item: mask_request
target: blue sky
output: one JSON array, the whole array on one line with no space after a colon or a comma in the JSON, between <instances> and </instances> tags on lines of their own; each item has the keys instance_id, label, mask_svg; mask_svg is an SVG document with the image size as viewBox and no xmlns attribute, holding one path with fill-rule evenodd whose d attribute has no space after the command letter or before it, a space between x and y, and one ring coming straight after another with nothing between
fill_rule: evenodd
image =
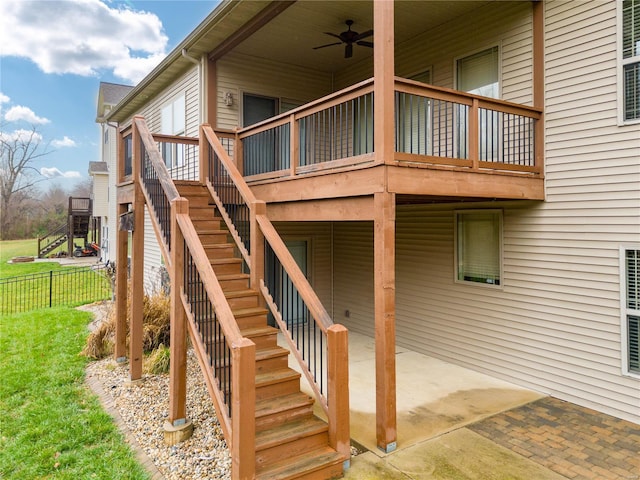
<instances>
[{"instance_id":1,"label":"blue sky","mask_svg":"<svg viewBox=\"0 0 640 480\"><path fill-rule=\"evenodd\" d=\"M41 190L55 185L70 189L77 182L88 178L88 162L99 160L99 128L95 122L97 95L100 81L134 85L201 22L217 5L217 0L125 0L66 0L60 1L2 0L0 4L0 131L4 136L35 125L52 152L36 161L33 166L46 175L47 180L40 183Z\"/></svg>"}]
</instances>

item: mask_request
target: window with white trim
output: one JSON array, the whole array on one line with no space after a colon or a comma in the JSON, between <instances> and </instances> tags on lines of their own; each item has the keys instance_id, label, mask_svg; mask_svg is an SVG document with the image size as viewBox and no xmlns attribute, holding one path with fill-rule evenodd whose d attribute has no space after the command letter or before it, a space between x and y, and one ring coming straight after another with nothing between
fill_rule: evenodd
<instances>
[{"instance_id":1,"label":"window with white trim","mask_svg":"<svg viewBox=\"0 0 640 480\"><path fill-rule=\"evenodd\" d=\"M456 281L478 283L486 285L497 286L502 285L502 210L474 210L472 211L455 211L455 233L456 253L455 257Z\"/></svg>"},{"instance_id":2,"label":"window with white trim","mask_svg":"<svg viewBox=\"0 0 640 480\"><path fill-rule=\"evenodd\" d=\"M640 120L640 0L623 0L622 5L622 88L622 109L623 121Z\"/></svg>"},{"instance_id":3,"label":"window with white trim","mask_svg":"<svg viewBox=\"0 0 640 480\"><path fill-rule=\"evenodd\" d=\"M185 135L185 118L186 114L185 105L185 95L181 94L169 103L162 107L161 112L161 133L168 135ZM172 168L184 165L184 145L166 142L162 144L162 153L165 163L168 168Z\"/></svg>"},{"instance_id":4,"label":"window with white trim","mask_svg":"<svg viewBox=\"0 0 640 480\"><path fill-rule=\"evenodd\" d=\"M623 304L621 309L622 313L623 370L625 373L640 374L640 247L637 249L621 248L622 279L622 294L621 299Z\"/></svg>"}]
</instances>

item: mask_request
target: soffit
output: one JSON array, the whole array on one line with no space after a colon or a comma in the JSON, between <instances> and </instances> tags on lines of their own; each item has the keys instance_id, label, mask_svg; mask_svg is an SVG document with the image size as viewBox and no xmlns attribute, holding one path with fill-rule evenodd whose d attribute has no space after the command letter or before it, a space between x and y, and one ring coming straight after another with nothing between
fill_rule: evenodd
<instances>
[{"instance_id":1,"label":"soffit","mask_svg":"<svg viewBox=\"0 0 640 480\"><path fill-rule=\"evenodd\" d=\"M234 51L246 55L270 59L287 64L300 66L326 72L337 72L372 56L373 52L371 48L354 45L352 58L344 59L344 44L316 50L313 47L340 41L322 32L340 33L348 29L345 22L348 18L354 21L352 30L360 33L373 28L373 1L298 1L234 49ZM481 7L493 0L451 1L417 1L396 1L394 17L395 25L395 42L397 46L435 27ZM373 36L364 40L373 41Z\"/></svg>"},{"instance_id":2,"label":"soffit","mask_svg":"<svg viewBox=\"0 0 640 480\"><path fill-rule=\"evenodd\" d=\"M373 2L358 0L336 1L311 1L299 0L236 47L233 52L326 72L337 72L372 57L373 49L354 45L353 58L345 59L343 44L313 51L313 47L339 40L322 32L339 33L347 29L345 22L348 18L354 21L353 30L360 32L373 28ZM196 58L212 51L251 20L257 14L269 6L271 2L246 0L242 1L225 0L107 115L109 120L123 122L141 109L148 102L188 69L194 64L180 53L185 48L189 55ZM495 0L417 1L395 0L395 48L401 47L403 43L433 28L479 8Z\"/></svg>"}]
</instances>

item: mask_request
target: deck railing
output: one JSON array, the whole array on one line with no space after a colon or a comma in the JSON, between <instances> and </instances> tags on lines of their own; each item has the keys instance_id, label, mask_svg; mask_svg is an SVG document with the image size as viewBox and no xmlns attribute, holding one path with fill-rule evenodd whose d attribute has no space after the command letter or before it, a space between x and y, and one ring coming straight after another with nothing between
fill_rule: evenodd
<instances>
[{"instance_id":1,"label":"deck railing","mask_svg":"<svg viewBox=\"0 0 640 480\"><path fill-rule=\"evenodd\" d=\"M153 134L154 139L172 179L175 180L197 180L199 177L199 165L198 146L199 142L197 138L182 136L173 136L169 135Z\"/></svg>"},{"instance_id":2,"label":"deck railing","mask_svg":"<svg viewBox=\"0 0 640 480\"><path fill-rule=\"evenodd\" d=\"M206 139L207 156L214 159L215 167L209 167L207 183L216 204L230 231L239 231L231 223L232 216L222 199L230 189L235 202L240 202L250 213L250 246L246 247L241 235L234 234L237 245L244 255L250 270L252 287L260 290L302 371L317 399L329 419L330 442L339 452L349 456L348 350L347 331L343 326L334 324L316 294L267 216L265 203L257 200L228 155L211 127L206 125L201 128L201 137ZM295 309L303 314L304 327L289 318ZM216 185L222 185L225 191L216 192ZM320 370L326 365L326 381Z\"/></svg>"},{"instance_id":3,"label":"deck railing","mask_svg":"<svg viewBox=\"0 0 640 480\"><path fill-rule=\"evenodd\" d=\"M279 177L311 172L320 169L352 165L373 161L373 79L355 85L267 120L238 131L238 140L241 144L242 157L240 170L248 180L256 180Z\"/></svg>"},{"instance_id":4,"label":"deck railing","mask_svg":"<svg viewBox=\"0 0 640 480\"><path fill-rule=\"evenodd\" d=\"M241 335L223 291L188 213L188 201L180 196L162 157L155 140L141 117L134 117L133 139L139 141L140 160L140 183L161 247L165 262L171 270L172 288L172 362L177 361L174 349L180 349L181 340L174 337L178 322L175 318L183 312L187 319L187 327L223 430L231 449L234 473L239 478L251 478L254 470L255 414L255 344ZM169 420L184 415L184 403L185 387L177 387L183 396L183 404L176 406L176 392L171 395ZM180 384L178 367L172 367L171 383Z\"/></svg>"},{"instance_id":5,"label":"deck railing","mask_svg":"<svg viewBox=\"0 0 640 480\"><path fill-rule=\"evenodd\" d=\"M371 79L252 126L239 130L238 135L242 155L239 167L249 182L345 167L376 161L380 163L409 165L413 163L428 165L445 165L475 170L486 169L542 174L542 150L541 109L425 84L396 77L395 82L395 158L375 158L373 115L375 104Z\"/></svg>"}]
</instances>

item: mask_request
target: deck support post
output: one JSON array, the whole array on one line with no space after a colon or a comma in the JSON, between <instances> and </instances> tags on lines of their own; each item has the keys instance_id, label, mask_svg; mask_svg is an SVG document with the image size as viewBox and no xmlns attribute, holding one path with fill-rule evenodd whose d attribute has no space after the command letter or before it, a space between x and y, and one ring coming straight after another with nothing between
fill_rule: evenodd
<instances>
[{"instance_id":1,"label":"deck support post","mask_svg":"<svg viewBox=\"0 0 640 480\"><path fill-rule=\"evenodd\" d=\"M127 325L128 265L128 238L129 232L119 227L117 230L116 247L115 312L115 334L114 357L117 363L125 363L127 356L126 347ZM118 204L118 219L128 211L128 204Z\"/></svg>"},{"instance_id":2,"label":"deck support post","mask_svg":"<svg viewBox=\"0 0 640 480\"><path fill-rule=\"evenodd\" d=\"M382 451L389 453L395 449L397 439L396 398L395 330L395 213L396 207L395 194L387 192L374 193L374 278L375 324L376 372L376 433L377 445Z\"/></svg>"},{"instance_id":3,"label":"deck support post","mask_svg":"<svg viewBox=\"0 0 640 480\"><path fill-rule=\"evenodd\" d=\"M132 174L134 182L134 194L133 210L134 222L132 235L131 268L131 291L130 314L130 381L136 381L142 379L143 341L143 318L144 274L144 227L145 207L144 196L140 186L142 165L141 140L136 124L136 116L133 121L132 143L133 149Z\"/></svg>"},{"instance_id":4,"label":"deck support post","mask_svg":"<svg viewBox=\"0 0 640 480\"><path fill-rule=\"evenodd\" d=\"M266 215L266 203L262 201L256 201L251 205L250 214L250 247L251 251L250 256L251 263L250 268L250 284L251 288L260 291L260 279L265 277L265 253L264 236L255 216L260 215Z\"/></svg>"},{"instance_id":5,"label":"deck support post","mask_svg":"<svg viewBox=\"0 0 640 480\"><path fill-rule=\"evenodd\" d=\"M168 420L165 424L164 437L166 445L173 445L190 438L193 431L193 424L186 417L187 369L187 336L186 317L181 297L184 284L184 238L177 222L177 215L188 214L189 208L188 200L181 197L173 201L171 207L171 280L170 353L169 415Z\"/></svg>"},{"instance_id":6,"label":"deck support post","mask_svg":"<svg viewBox=\"0 0 640 480\"><path fill-rule=\"evenodd\" d=\"M350 445L349 379L348 346L348 332L345 326L334 324L327 331L327 339L328 363L327 367L328 387L327 397L329 414L329 440L331 447L344 456L346 467L350 465L351 452Z\"/></svg>"},{"instance_id":7,"label":"deck support post","mask_svg":"<svg viewBox=\"0 0 640 480\"><path fill-rule=\"evenodd\" d=\"M199 130L199 180L201 184L205 185L210 176L210 170L209 172L210 164L209 160L210 154L210 146L207 138L204 132L205 127L210 127L210 125L206 123L200 125Z\"/></svg>"},{"instance_id":8,"label":"deck support post","mask_svg":"<svg viewBox=\"0 0 640 480\"><path fill-rule=\"evenodd\" d=\"M247 480L255 478L255 382L246 380L255 378L255 356L256 348L254 343L249 339L243 338L231 345L232 365L232 412L231 417L233 437L230 447L232 464L231 480Z\"/></svg>"},{"instance_id":9,"label":"deck support post","mask_svg":"<svg viewBox=\"0 0 640 480\"><path fill-rule=\"evenodd\" d=\"M533 106L544 109L544 99L545 95L544 88L545 77L544 60L544 4L543 0L536 0L532 2L533 16ZM544 111L539 119L535 121L535 166L541 168L540 174L544 177Z\"/></svg>"},{"instance_id":10,"label":"deck support post","mask_svg":"<svg viewBox=\"0 0 640 480\"><path fill-rule=\"evenodd\" d=\"M379 0L373 2L374 30L374 146L376 164L393 163L395 150L395 90L394 45L394 0Z\"/></svg>"}]
</instances>

